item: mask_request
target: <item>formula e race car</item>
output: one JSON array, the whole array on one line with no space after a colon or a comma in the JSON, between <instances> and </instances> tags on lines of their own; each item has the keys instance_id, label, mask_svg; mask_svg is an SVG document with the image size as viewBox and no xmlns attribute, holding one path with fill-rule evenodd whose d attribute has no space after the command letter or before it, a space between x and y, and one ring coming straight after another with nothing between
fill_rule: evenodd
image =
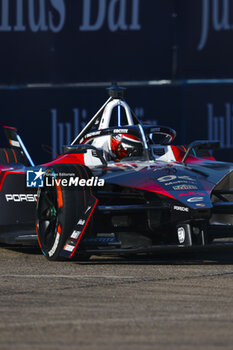
<instances>
[{"instance_id":1,"label":"formula e race car","mask_svg":"<svg viewBox=\"0 0 233 350\"><path fill-rule=\"evenodd\" d=\"M4 127L11 146L9 150L1 149L0 200L1 213L0 220L0 243L31 244L37 240L45 256L51 260L89 257L90 255L111 254L121 255L154 253L164 248L188 248L216 245L219 238L233 237L233 164L216 161L209 150L220 146L217 141L195 141L186 148L172 144L176 134L172 128L155 125L143 125L135 116L124 99L124 89L114 85L109 90L110 97L71 144L63 147L63 153L50 163L35 166L15 128Z\"/></svg>"}]
</instances>

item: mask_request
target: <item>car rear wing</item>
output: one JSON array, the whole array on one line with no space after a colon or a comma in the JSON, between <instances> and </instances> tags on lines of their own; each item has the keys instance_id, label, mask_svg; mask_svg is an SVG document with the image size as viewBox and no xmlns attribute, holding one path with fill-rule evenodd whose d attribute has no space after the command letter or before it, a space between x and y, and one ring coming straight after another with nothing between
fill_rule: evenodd
<instances>
[{"instance_id":1,"label":"car rear wing","mask_svg":"<svg viewBox=\"0 0 233 350\"><path fill-rule=\"evenodd\" d=\"M198 140L200 141L195 141L190 144L183 158L182 162L185 163L186 159L187 159L193 149L209 149L213 150L214 149L218 149L220 146L220 142L215 140Z\"/></svg>"},{"instance_id":2,"label":"car rear wing","mask_svg":"<svg viewBox=\"0 0 233 350\"><path fill-rule=\"evenodd\" d=\"M25 161L24 164L27 164L31 166L34 166L34 163L27 150L22 140L18 134L16 128L7 126L4 126L4 131L9 143L11 148L20 151Z\"/></svg>"}]
</instances>

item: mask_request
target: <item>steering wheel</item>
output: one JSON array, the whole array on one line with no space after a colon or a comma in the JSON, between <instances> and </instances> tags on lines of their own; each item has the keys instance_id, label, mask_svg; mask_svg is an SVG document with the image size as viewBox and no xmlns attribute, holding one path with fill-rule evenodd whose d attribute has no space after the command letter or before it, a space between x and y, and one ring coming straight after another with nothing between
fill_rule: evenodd
<instances>
[{"instance_id":1,"label":"steering wheel","mask_svg":"<svg viewBox=\"0 0 233 350\"><path fill-rule=\"evenodd\" d=\"M148 126L144 127L144 129L146 136L148 136L150 140L153 144L168 145L173 141L176 136L176 131L173 129L168 127L162 126ZM154 142L153 137L153 135L162 135L164 138L159 142Z\"/></svg>"}]
</instances>

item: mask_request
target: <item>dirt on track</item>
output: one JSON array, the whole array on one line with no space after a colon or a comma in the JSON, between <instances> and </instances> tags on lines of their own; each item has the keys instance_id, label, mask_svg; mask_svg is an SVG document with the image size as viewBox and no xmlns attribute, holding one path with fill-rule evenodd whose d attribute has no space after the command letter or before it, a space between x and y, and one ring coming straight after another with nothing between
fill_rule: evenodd
<instances>
[{"instance_id":1,"label":"dirt on track","mask_svg":"<svg viewBox=\"0 0 233 350\"><path fill-rule=\"evenodd\" d=\"M105 258L93 257L89 262L49 262L38 251L15 250L0 248L0 349L35 349L59 350L64 349L94 349L108 350L117 349L135 350L174 349L211 349L232 349L233 339L233 251L213 253L204 256L164 257L149 259L139 259Z\"/></svg>"}]
</instances>

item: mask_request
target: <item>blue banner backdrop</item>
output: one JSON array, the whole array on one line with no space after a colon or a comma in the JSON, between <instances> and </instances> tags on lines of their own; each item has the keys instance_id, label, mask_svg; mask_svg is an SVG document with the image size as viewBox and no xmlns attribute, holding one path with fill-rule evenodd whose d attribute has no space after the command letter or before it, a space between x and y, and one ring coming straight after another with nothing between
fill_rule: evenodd
<instances>
[{"instance_id":1,"label":"blue banner backdrop","mask_svg":"<svg viewBox=\"0 0 233 350\"><path fill-rule=\"evenodd\" d=\"M180 79L189 78L233 78L233 52L232 48L233 30L233 0L197 0L193 1L181 0L176 0L176 32L177 54L177 64L176 77Z\"/></svg>"},{"instance_id":2,"label":"blue banner backdrop","mask_svg":"<svg viewBox=\"0 0 233 350\"><path fill-rule=\"evenodd\" d=\"M57 82L61 83L87 81L140 80L167 78L171 76L173 36L172 15L174 7L173 0L153 1L129 0L0 0L0 32L1 44L0 67L0 84L15 84Z\"/></svg>"},{"instance_id":3,"label":"blue banner backdrop","mask_svg":"<svg viewBox=\"0 0 233 350\"><path fill-rule=\"evenodd\" d=\"M142 0L5 0L0 0L0 34L1 44L0 67L0 85L9 84L50 83L92 82L117 80L121 81L133 81L163 79L212 78L233 78L233 52L232 48L233 26L233 0L197 0L193 1L181 0L148 1Z\"/></svg>"}]
</instances>

